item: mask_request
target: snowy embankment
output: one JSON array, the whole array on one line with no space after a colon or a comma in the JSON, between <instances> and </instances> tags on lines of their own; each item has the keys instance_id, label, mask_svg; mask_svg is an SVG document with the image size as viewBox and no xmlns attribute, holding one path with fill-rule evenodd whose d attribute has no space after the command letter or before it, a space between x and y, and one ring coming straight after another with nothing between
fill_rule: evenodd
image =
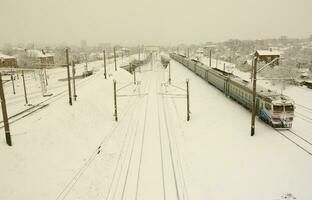
<instances>
[{"instance_id":1,"label":"snowy embankment","mask_svg":"<svg viewBox=\"0 0 312 200\"><path fill-rule=\"evenodd\" d=\"M116 79L118 88L125 86L134 80L128 72L118 69L118 73L113 71L113 63L109 67L110 76L108 80L104 79L102 70L90 77L77 88L78 100L72 107L68 105L67 93L43 110L15 123L11 128L13 136L13 147L6 146L3 137L0 147L0 158L3 163L0 167L1 185L0 199L32 199L36 200L47 199L135 199L174 199L261 200L266 199L273 200L282 199L283 195L290 193L298 199L308 200L312 198L309 185L311 180L312 157L287 140L261 121L256 120L256 136L250 138L250 113L245 109L187 69L176 62L171 61L172 86L163 83L168 79L168 70L162 70L159 63L154 62L156 66L145 66L143 74L137 73L137 80L141 81L137 86L131 85L119 91L118 104L119 123L113 122L113 88L112 79ZM190 95L191 121L186 123L185 79L190 79ZM129 96L139 91L142 96Z\"/></svg>"},{"instance_id":2,"label":"snowy embankment","mask_svg":"<svg viewBox=\"0 0 312 200\"><path fill-rule=\"evenodd\" d=\"M121 69L115 72L113 63L108 65L108 70L109 78L105 80L103 74L103 61L98 61L89 64L90 69L95 67L99 71L94 75L82 80L77 80L77 88L78 100L73 102L73 106L68 106L68 93L66 92L54 100L48 107L29 116L11 125L11 130L13 146L9 148L5 143L3 133L1 138L0 153L1 166L0 167L0 174L1 178L0 185L0 199L6 200L13 199L55 199L65 186L86 162L98 146L103 139L109 137L115 124L113 116L113 79L116 79L118 87L123 85L132 81L132 76L127 72ZM64 77L63 73L64 69L61 69L57 79L50 78L49 87L58 86L53 84L59 82L58 79ZM64 83L59 83L59 90L55 89L53 93L68 89L66 80ZM121 100L119 103L119 112L124 112L127 100ZM15 106L10 104L10 97L8 97L8 111ZM39 94L39 101L43 101L39 90L35 89ZM37 98L30 98L31 103L37 102ZM57 76L57 72L50 75Z\"/></svg>"},{"instance_id":3,"label":"snowy embankment","mask_svg":"<svg viewBox=\"0 0 312 200\"><path fill-rule=\"evenodd\" d=\"M224 96L225 95L176 62L172 61L172 72L174 81L179 82L186 78L190 78L191 108L192 115L190 123L183 123L184 144L187 161L188 182L189 196L193 199L223 199L221 200L237 199L244 200L283 199L282 196L290 193L299 199L307 200L312 198L312 194L309 187L311 178L312 157L294 144L283 137L270 127L261 121L257 119L256 128L256 135L250 138L250 123L251 115L248 111L232 100ZM311 124L301 127L303 132L311 136ZM185 115L185 108L180 106L179 111L183 118ZM306 90L305 95L300 97L303 99L310 95ZM297 121L294 121L294 128L295 130Z\"/></svg>"}]
</instances>

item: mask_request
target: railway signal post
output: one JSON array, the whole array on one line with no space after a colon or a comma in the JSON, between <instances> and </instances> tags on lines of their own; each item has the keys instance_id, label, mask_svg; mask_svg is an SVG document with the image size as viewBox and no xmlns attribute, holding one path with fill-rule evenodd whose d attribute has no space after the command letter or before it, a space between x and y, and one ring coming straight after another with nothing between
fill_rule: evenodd
<instances>
[{"instance_id":1,"label":"railway signal post","mask_svg":"<svg viewBox=\"0 0 312 200\"><path fill-rule=\"evenodd\" d=\"M68 47L65 52L66 52L66 63L67 71L68 87L69 101L69 105L72 106L72 100L71 89L70 74L70 69L69 60L69 56Z\"/></svg>"},{"instance_id":2,"label":"railway signal post","mask_svg":"<svg viewBox=\"0 0 312 200\"><path fill-rule=\"evenodd\" d=\"M0 72L0 95L2 111L4 127L5 132L6 142L9 146L12 146L12 144L10 132L8 117L7 113L5 97L3 87L2 79L2 75Z\"/></svg>"},{"instance_id":3,"label":"railway signal post","mask_svg":"<svg viewBox=\"0 0 312 200\"><path fill-rule=\"evenodd\" d=\"M105 79L107 79L107 75L106 66L106 55L105 50L103 50L103 54L104 66L104 75Z\"/></svg>"}]
</instances>

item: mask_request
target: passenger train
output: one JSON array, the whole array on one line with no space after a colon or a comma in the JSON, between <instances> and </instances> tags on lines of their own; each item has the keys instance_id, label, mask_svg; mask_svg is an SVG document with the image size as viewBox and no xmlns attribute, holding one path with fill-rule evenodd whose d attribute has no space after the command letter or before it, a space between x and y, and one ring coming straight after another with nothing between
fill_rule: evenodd
<instances>
[{"instance_id":1,"label":"passenger train","mask_svg":"<svg viewBox=\"0 0 312 200\"><path fill-rule=\"evenodd\" d=\"M183 55L178 54L174 53L170 53L170 57L174 60L178 62L183 65L209 83L214 86L228 96L246 108L251 111L252 109L252 84L248 81L246 81L237 76L236 76L231 73L225 72L216 68L212 68L206 65L195 59L190 59ZM294 118L294 101L287 96L278 93L269 89L259 86L257 86L256 106L257 110L257 114L259 118L270 125L275 128L279 128L288 129L292 127L292 123Z\"/></svg>"}]
</instances>

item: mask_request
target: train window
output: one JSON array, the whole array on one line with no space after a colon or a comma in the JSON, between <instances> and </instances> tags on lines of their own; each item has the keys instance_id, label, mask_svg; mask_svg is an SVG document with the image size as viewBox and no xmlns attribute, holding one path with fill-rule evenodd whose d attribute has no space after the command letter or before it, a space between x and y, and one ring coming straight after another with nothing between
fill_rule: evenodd
<instances>
[{"instance_id":1,"label":"train window","mask_svg":"<svg viewBox=\"0 0 312 200\"><path fill-rule=\"evenodd\" d=\"M271 110L271 104L267 103L265 103L265 107L267 110Z\"/></svg>"},{"instance_id":2,"label":"train window","mask_svg":"<svg viewBox=\"0 0 312 200\"><path fill-rule=\"evenodd\" d=\"M294 106L292 105L286 105L285 107L285 111L294 111Z\"/></svg>"},{"instance_id":3,"label":"train window","mask_svg":"<svg viewBox=\"0 0 312 200\"><path fill-rule=\"evenodd\" d=\"M274 111L278 111L279 112L283 111L283 106L275 105L273 107Z\"/></svg>"}]
</instances>

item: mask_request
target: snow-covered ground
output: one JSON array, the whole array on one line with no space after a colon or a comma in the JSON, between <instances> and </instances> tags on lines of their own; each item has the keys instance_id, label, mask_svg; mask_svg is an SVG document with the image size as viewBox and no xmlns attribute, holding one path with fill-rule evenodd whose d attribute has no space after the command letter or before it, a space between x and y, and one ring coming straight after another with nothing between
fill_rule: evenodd
<instances>
[{"instance_id":1,"label":"snow-covered ground","mask_svg":"<svg viewBox=\"0 0 312 200\"><path fill-rule=\"evenodd\" d=\"M228 200L236 199L245 200L282 199L283 195L290 193L298 199L308 200L312 198L310 188L312 157L262 122L257 120L255 137L250 137L250 113L194 74L176 62L171 61L172 85L164 84L168 78L168 72L164 70L158 62L144 66L145 70L137 74L138 85L130 84L133 80L132 75L121 69L115 72L111 63L108 68L111 75L108 80L104 80L102 62L90 63L90 67L99 68L98 72L77 86L78 99L72 106L68 106L68 98L66 93L47 107L11 125L13 147L8 147L3 136L0 145L0 177L0 199L16 200L21 199L142 199L209 199ZM114 122L113 111L113 79L117 79L117 88L124 88L118 91L118 122ZM185 79L190 79L190 98L191 120L186 122ZM302 89L302 104L310 102L303 100L311 95L308 90ZM308 125L301 127L307 135L309 130Z\"/></svg>"}]
</instances>

